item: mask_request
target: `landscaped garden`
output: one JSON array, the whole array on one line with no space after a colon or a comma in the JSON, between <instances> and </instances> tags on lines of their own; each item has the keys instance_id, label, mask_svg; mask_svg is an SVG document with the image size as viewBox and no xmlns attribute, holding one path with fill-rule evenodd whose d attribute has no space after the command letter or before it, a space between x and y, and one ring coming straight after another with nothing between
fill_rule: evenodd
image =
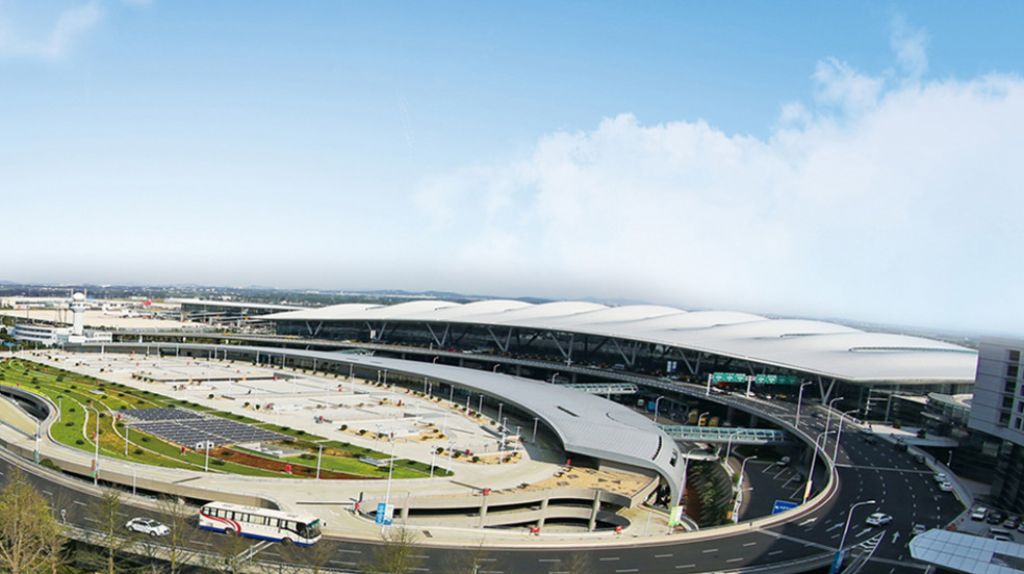
<instances>
[{"instance_id":1,"label":"landscaped garden","mask_svg":"<svg viewBox=\"0 0 1024 574\"><path fill-rule=\"evenodd\" d=\"M259 476L306 478L315 477L317 460L320 456L321 479L381 478L387 475L388 466L366 462L387 460L386 454L339 441L333 441L298 430L256 420L242 415L222 412L194 403L25 360L7 359L0 362L0 384L19 388L46 397L59 407L59 418L51 427L51 437L59 443L91 453L95 450L98 437L100 455L154 466L203 470L207 465L205 452L182 447L128 425L127 430L120 413L136 409L159 408L180 408L277 432L289 437L278 445L289 454L277 456L236 446L221 446L209 451L209 471ZM404 459L394 461L394 478L422 478L430 474L429 465ZM446 471L436 467L435 475L447 475Z\"/></svg>"}]
</instances>

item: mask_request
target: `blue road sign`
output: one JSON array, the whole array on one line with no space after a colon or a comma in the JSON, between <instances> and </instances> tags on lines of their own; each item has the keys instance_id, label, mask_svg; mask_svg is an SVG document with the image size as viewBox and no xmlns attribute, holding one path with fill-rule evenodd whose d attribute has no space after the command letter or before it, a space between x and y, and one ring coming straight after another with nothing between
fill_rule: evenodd
<instances>
[{"instance_id":1,"label":"blue road sign","mask_svg":"<svg viewBox=\"0 0 1024 574\"><path fill-rule=\"evenodd\" d=\"M383 502L379 502L377 506L375 521L378 525L388 526L392 524L393 512L394 507Z\"/></svg>"},{"instance_id":2,"label":"blue road sign","mask_svg":"<svg viewBox=\"0 0 1024 574\"><path fill-rule=\"evenodd\" d=\"M777 499L774 502L771 514L778 514L786 511L796 507L798 503L790 501Z\"/></svg>"}]
</instances>

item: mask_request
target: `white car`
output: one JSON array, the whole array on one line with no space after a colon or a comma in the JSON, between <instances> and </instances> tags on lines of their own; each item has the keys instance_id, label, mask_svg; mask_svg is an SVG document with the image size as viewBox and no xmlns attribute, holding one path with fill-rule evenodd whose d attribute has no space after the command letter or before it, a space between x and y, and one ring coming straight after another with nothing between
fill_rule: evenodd
<instances>
[{"instance_id":1,"label":"white car","mask_svg":"<svg viewBox=\"0 0 1024 574\"><path fill-rule=\"evenodd\" d=\"M155 520L139 517L129 520L126 524L126 529L135 532L152 536L164 536L169 534L170 530L167 526Z\"/></svg>"},{"instance_id":2,"label":"white car","mask_svg":"<svg viewBox=\"0 0 1024 574\"><path fill-rule=\"evenodd\" d=\"M893 520L893 516L880 512L876 512L867 517L866 524L873 526L882 526L888 524Z\"/></svg>"},{"instance_id":3,"label":"white car","mask_svg":"<svg viewBox=\"0 0 1024 574\"><path fill-rule=\"evenodd\" d=\"M936 473L933 477L935 481L935 482L940 483L949 482L949 478L947 474L945 473Z\"/></svg>"},{"instance_id":4,"label":"white car","mask_svg":"<svg viewBox=\"0 0 1024 574\"><path fill-rule=\"evenodd\" d=\"M911 536L916 536L921 534L927 531L927 527L923 524L917 523L912 528Z\"/></svg>"},{"instance_id":5,"label":"white car","mask_svg":"<svg viewBox=\"0 0 1024 574\"><path fill-rule=\"evenodd\" d=\"M976 520L978 521L983 520L986 518L988 511L987 507L981 506L975 508L972 512L970 516L972 520Z\"/></svg>"},{"instance_id":6,"label":"white car","mask_svg":"<svg viewBox=\"0 0 1024 574\"><path fill-rule=\"evenodd\" d=\"M939 489L944 492L951 492L953 491L953 487L952 483L947 481L948 482L943 482L939 484Z\"/></svg>"}]
</instances>

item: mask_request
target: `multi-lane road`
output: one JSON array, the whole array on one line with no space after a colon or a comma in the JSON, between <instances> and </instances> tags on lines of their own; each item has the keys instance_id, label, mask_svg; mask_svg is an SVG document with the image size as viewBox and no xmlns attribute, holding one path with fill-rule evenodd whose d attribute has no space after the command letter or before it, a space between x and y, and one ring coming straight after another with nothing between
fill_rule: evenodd
<instances>
[{"instance_id":1,"label":"multi-lane road","mask_svg":"<svg viewBox=\"0 0 1024 574\"><path fill-rule=\"evenodd\" d=\"M857 502L874 498L876 504L859 507L852 518L845 546L870 559L863 572L899 574L924 571L925 565L911 561L907 547L913 525L920 523L929 528L943 526L963 510L952 494L939 491L930 471L887 442L876 439L873 444L853 425L845 426L837 459L838 491L828 503L790 523L693 540L570 549L541 547L542 538L533 546L485 549L444 547L425 544L416 548L416 573L448 573L468 556L476 560L480 574L547 573L565 572L582 558L587 562L586 571L597 574L722 572L726 571L797 572L818 569L838 547L850 507ZM37 467L31 476L41 492L62 509L67 522L88 530L95 527L90 509L99 499L88 483L56 476ZM335 570L356 572L373 561L380 544L363 540L323 539L318 551L306 551L305 556ZM802 489L791 473L806 472L806 461L794 461L796 470L781 471L776 465L747 465L753 491L747 493L753 504L764 505L760 492L799 495ZM789 421L794 419L795 405L729 396L714 399ZM193 524L188 544L197 552L218 555L238 545L225 545L225 537L198 530ZM304 551L261 543L253 560L270 563L288 563L303 559ZM169 521L145 503L127 496L122 518L146 516ZM800 428L813 437L824 431L825 420L812 414L821 408L805 406ZM875 510L893 515L893 523L872 529L863 519ZM13 460L0 458L0 472L8 473ZM417 528L419 540L429 543L429 529ZM823 447L831 455L835 438L830 434ZM828 476L816 473L822 485ZM695 394L692 386L680 391Z\"/></svg>"}]
</instances>

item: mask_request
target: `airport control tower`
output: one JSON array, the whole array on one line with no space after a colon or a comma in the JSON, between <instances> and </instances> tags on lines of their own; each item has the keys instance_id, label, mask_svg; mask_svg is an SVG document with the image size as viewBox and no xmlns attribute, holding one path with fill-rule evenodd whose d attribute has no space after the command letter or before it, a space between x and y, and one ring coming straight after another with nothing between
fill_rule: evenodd
<instances>
[{"instance_id":1,"label":"airport control tower","mask_svg":"<svg viewBox=\"0 0 1024 574\"><path fill-rule=\"evenodd\" d=\"M73 313L73 318L72 335L83 336L84 320L84 314L87 309L85 293L77 292L72 295L72 302L70 307Z\"/></svg>"}]
</instances>

